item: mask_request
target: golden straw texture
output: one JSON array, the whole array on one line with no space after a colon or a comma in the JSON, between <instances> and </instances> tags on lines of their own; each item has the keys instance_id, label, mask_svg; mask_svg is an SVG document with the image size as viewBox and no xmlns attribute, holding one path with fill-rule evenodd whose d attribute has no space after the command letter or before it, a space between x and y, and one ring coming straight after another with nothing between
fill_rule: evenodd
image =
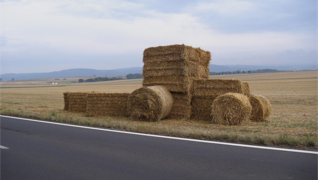
<instances>
[{"instance_id":1,"label":"golden straw texture","mask_svg":"<svg viewBox=\"0 0 318 180\"><path fill-rule=\"evenodd\" d=\"M247 96L250 96L250 88L248 82L243 82L243 94Z\"/></svg>"},{"instance_id":2,"label":"golden straw texture","mask_svg":"<svg viewBox=\"0 0 318 180\"><path fill-rule=\"evenodd\" d=\"M70 92L65 92L63 93L64 99L64 110L67 111L69 110L69 95L68 97L69 93Z\"/></svg>"},{"instance_id":3,"label":"golden straw texture","mask_svg":"<svg viewBox=\"0 0 318 180\"><path fill-rule=\"evenodd\" d=\"M211 111L211 106L214 100L219 96L229 92L249 95L250 93L249 86L247 82L243 82L239 80L231 79L198 79L193 81L192 102L192 114L191 119L203 120L210 121L212 120Z\"/></svg>"},{"instance_id":4,"label":"golden straw texture","mask_svg":"<svg viewBox=\"0 0 318 180\"><path fill-rule=\"evenodd\" d=\"M86 112L87 96L87 92L70 92L67 97L69 98L69 109L67 110L74 112Z\"/></svg>"},{"instance_id":5,"label":"golden straw texture","mask_svg":"<svg viewBox=\"0 0 318 180\"><path fill-rule=\"evenodd\" d=\"M130 93L88 93L87 97L87 101L86 116L108 116L125 117L129 117L127 106L128 96L129 98Z\"/></svg>"},{"instance_id":6,"label":"golden straw texture","mask_svg":"<svg viewBox=\"0 0 318 180\"><path fill-rule=\"evenodd\" d=\"M192 109L191 104L191 94L189 93L185 93L171 92L171 94L173 98L173 106L171 111L167 119L182 119L189 120L191 116Z\"/></svg>"},{"instance_id":7,"label":"golden straw texture","mask_svg":"<svg viewBox=\"0 0 318 180\"><path fill-rule=\"evenodd\" d=\"M207 79L209 76L209 70L208 66L211 59L211 55L210 52L202 50L199 48L194 48L190 46L180 45L172 45L166 46L153 47L145 49L144 54L143 60L144 64L143 69L143 86L147 86L160 85L165 86L169 91L174 92L180 92L187 93L191 87L192 80L196 78L203 78Z\"/></svg>"},{"instance_id":8,"label":"golden straw texture","mask_svg":"<svg viewBox=\"0 0 318 180\"><path fill-rule=\"evenodd\" d=\"M232 92L233 93L239 93L248 95L250 91L249 86L247 82L243 82L239 80L233 79L198 79L193 81L193 96L201 96L199 97L209 96L214 95L212 96L218 95L222 95L226 93Z\"/></svg>"},{"instance_id":9,"label":"golden straw texture","mask_svg":"<svg viewBox=\"0 0 318 180\"><path fill-rule=\"evenodd\" d=\"M249 98L252 106L252 110L251 117L250 116L251 121L258 122L263 121L270 115L271 111L271 106L269 100L264 97L265 96L251 94Z\"/></svg>"},{"instance_id":10,"label":"golden straw texture","mask_svg":"<svg viewBox=\"0 0 318 180\"><path fill-rule=\"evenodd\" d=\"M215 95L217 96L210 95L212 96L207 96L203 97L197 96L192 97L192 112L191 119L200 120L210 121L212 120L211 111L211 106L214 100L219 96Z\"/></svg>"},{"instance_id":11,"label":"golden straw texture","mask_svg":"<svg viewBox=\"0 0 318 180\"><path fill-rule=\"evenodd\" d=\"M163 86L152 86L148 87L143 87L136 90L131 93L128 99L128 111L133 120L148 121L158 121L168 116L172 108L173 103L173 99L171 93Z\"/></svg>"},{"instance_id":12,"label":"golden straw texture","mask_svg":"<svg viewBox=\"0 0 318 180\"><path fill-rule=\"evenodd\" d=\"M251 105L248 97L244 95L236 93L226 93L226 94L219 96L213 101L211 109L212 111L211 116L212 114L212 122L219 124L228 125L239 125L248 120L250 116L252 110L252 106Z\"/></svg>"},{"instance_id":13,"label":"golden straw texture","mask_svg":"<svg viewBox=\"0 0 318 180\"><path fill-rule=\"evenodd\" d=\"M270 115L272 111L271 105L269 100L265 97L262 95L258 95L258 96L262 101L264 105L266 108L264 115L264 119L268 118Z\"/></svg>"}]
</instances>

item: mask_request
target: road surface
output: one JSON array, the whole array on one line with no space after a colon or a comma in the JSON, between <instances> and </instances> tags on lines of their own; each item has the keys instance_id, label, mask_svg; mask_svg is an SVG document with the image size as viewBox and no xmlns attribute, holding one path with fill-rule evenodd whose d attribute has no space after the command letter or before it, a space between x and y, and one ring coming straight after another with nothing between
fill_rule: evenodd
<instances>
[{"instance_id":1,"label":"road surface","mask_svg":"<svg viewBox=\"0 0 318 180\"><path fill-rule=\"evenodd\" d=\"M233 146L154 137L75 127L45 123L5 117L1 117L1 179L6 180L30 179L34 180L83 179L161 179L192 179L245 179L259 180L264 179L294 179L317 180L317 154L282 151Z\"/></svg>"}]
</instances>

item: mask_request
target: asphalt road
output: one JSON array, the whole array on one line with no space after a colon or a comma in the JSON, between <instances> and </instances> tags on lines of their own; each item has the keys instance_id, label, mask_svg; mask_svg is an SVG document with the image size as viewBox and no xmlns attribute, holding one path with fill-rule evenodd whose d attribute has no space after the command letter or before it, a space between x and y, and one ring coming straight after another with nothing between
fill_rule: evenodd
<instances>
[{"instance_id":1,"label":"asphalt road","mask_svg":"<svg viewBox=\"0 0 318 180\"><path fill-rule=\"evenodd\" d=\"M58 125L1 117L1 145L10 149L1 149L1 180L9 180L30 179L34 180L65 179L71 180L90 179L161 179L192 179L216 179L220 180L227 179L250 179L255 180L266 179L292 179L317 180L317 154L300 153L222 145L144 136L103 131Z\"/></svg>"}]
</instances>

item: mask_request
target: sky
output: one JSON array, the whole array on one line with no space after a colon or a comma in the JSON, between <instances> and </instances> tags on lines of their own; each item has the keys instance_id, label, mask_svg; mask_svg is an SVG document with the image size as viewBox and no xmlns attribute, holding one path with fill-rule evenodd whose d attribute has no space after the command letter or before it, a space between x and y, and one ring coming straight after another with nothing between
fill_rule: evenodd
<instances>
[{"instance_id":1,"label":"sky","mask_svg":"<svg viewBox=\"0 0 318 180\"><path fill-rule=\"evenodd\" d=\"M296 65L311 65L317 69L317 0L311 0L181 0L39 0L0 0L0 55L1 65L0 74L9 73L21 73L48 72L76 68L87 68L104 70L133 67L142 67L143 50L149 47L177 44L183 44L203 49L211 52L212 56L211 64L224 65L262 65L273 66Z\"/></svg>"}]
</instances>

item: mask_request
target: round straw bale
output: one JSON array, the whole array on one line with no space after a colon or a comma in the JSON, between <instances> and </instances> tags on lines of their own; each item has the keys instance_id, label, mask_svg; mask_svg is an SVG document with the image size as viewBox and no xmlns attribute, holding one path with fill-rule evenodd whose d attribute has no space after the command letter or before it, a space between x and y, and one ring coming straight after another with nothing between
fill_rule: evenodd
<instances>
[{"instance_id":1,"label":"round straw bale","mask_svg":"<svg viewBox=\"0 0 318 180\"><path fill-rule=\"evenodd\" d=\"M271 105L269 100L265 97L261 95L258 95L258 97L262 100L263 104L265 107L264 119L268 118L272 111Z\"/></svg>"},{"instance_id":2,"label":"round straw bale","mask_svg":"<svg viewBox=\"0 0 318 180\"><path fill-rule=\"evenodd\" d=\"M258 122L263 121L270 115L271 111L271 106L269 100L263 96L259 95L251 94L249 98L252 106L251 121Z\"/></svg>"},{"instance_id":3,"label":"round straw bale","mask_svg":"<svg viewBox=\"0 0 318 180\"><path fill-rule=\"evenodd\" d=\"M237 93L227 93L217 97L213 102L211 107L212 111L211 116L212 114L212 120L214 123L226 125L238 125L245 121L247 121L251 113L252 109L252 107L249 100L247 96Z\"/></svg>"},{"instance_id":4,"label":"round straw bale","mask_svg":"<svg viewBox=\"0 0 318 180\"><path fill-rule=\"evenodd\" d=\"M158 121L168 116L172 108L173 104L173 98L170 92L163 86L150 86L146 87L143 87L136 90L132 92L128 98L128 111L133 120L150 121Z\"/></svg>"}]
</instances>

